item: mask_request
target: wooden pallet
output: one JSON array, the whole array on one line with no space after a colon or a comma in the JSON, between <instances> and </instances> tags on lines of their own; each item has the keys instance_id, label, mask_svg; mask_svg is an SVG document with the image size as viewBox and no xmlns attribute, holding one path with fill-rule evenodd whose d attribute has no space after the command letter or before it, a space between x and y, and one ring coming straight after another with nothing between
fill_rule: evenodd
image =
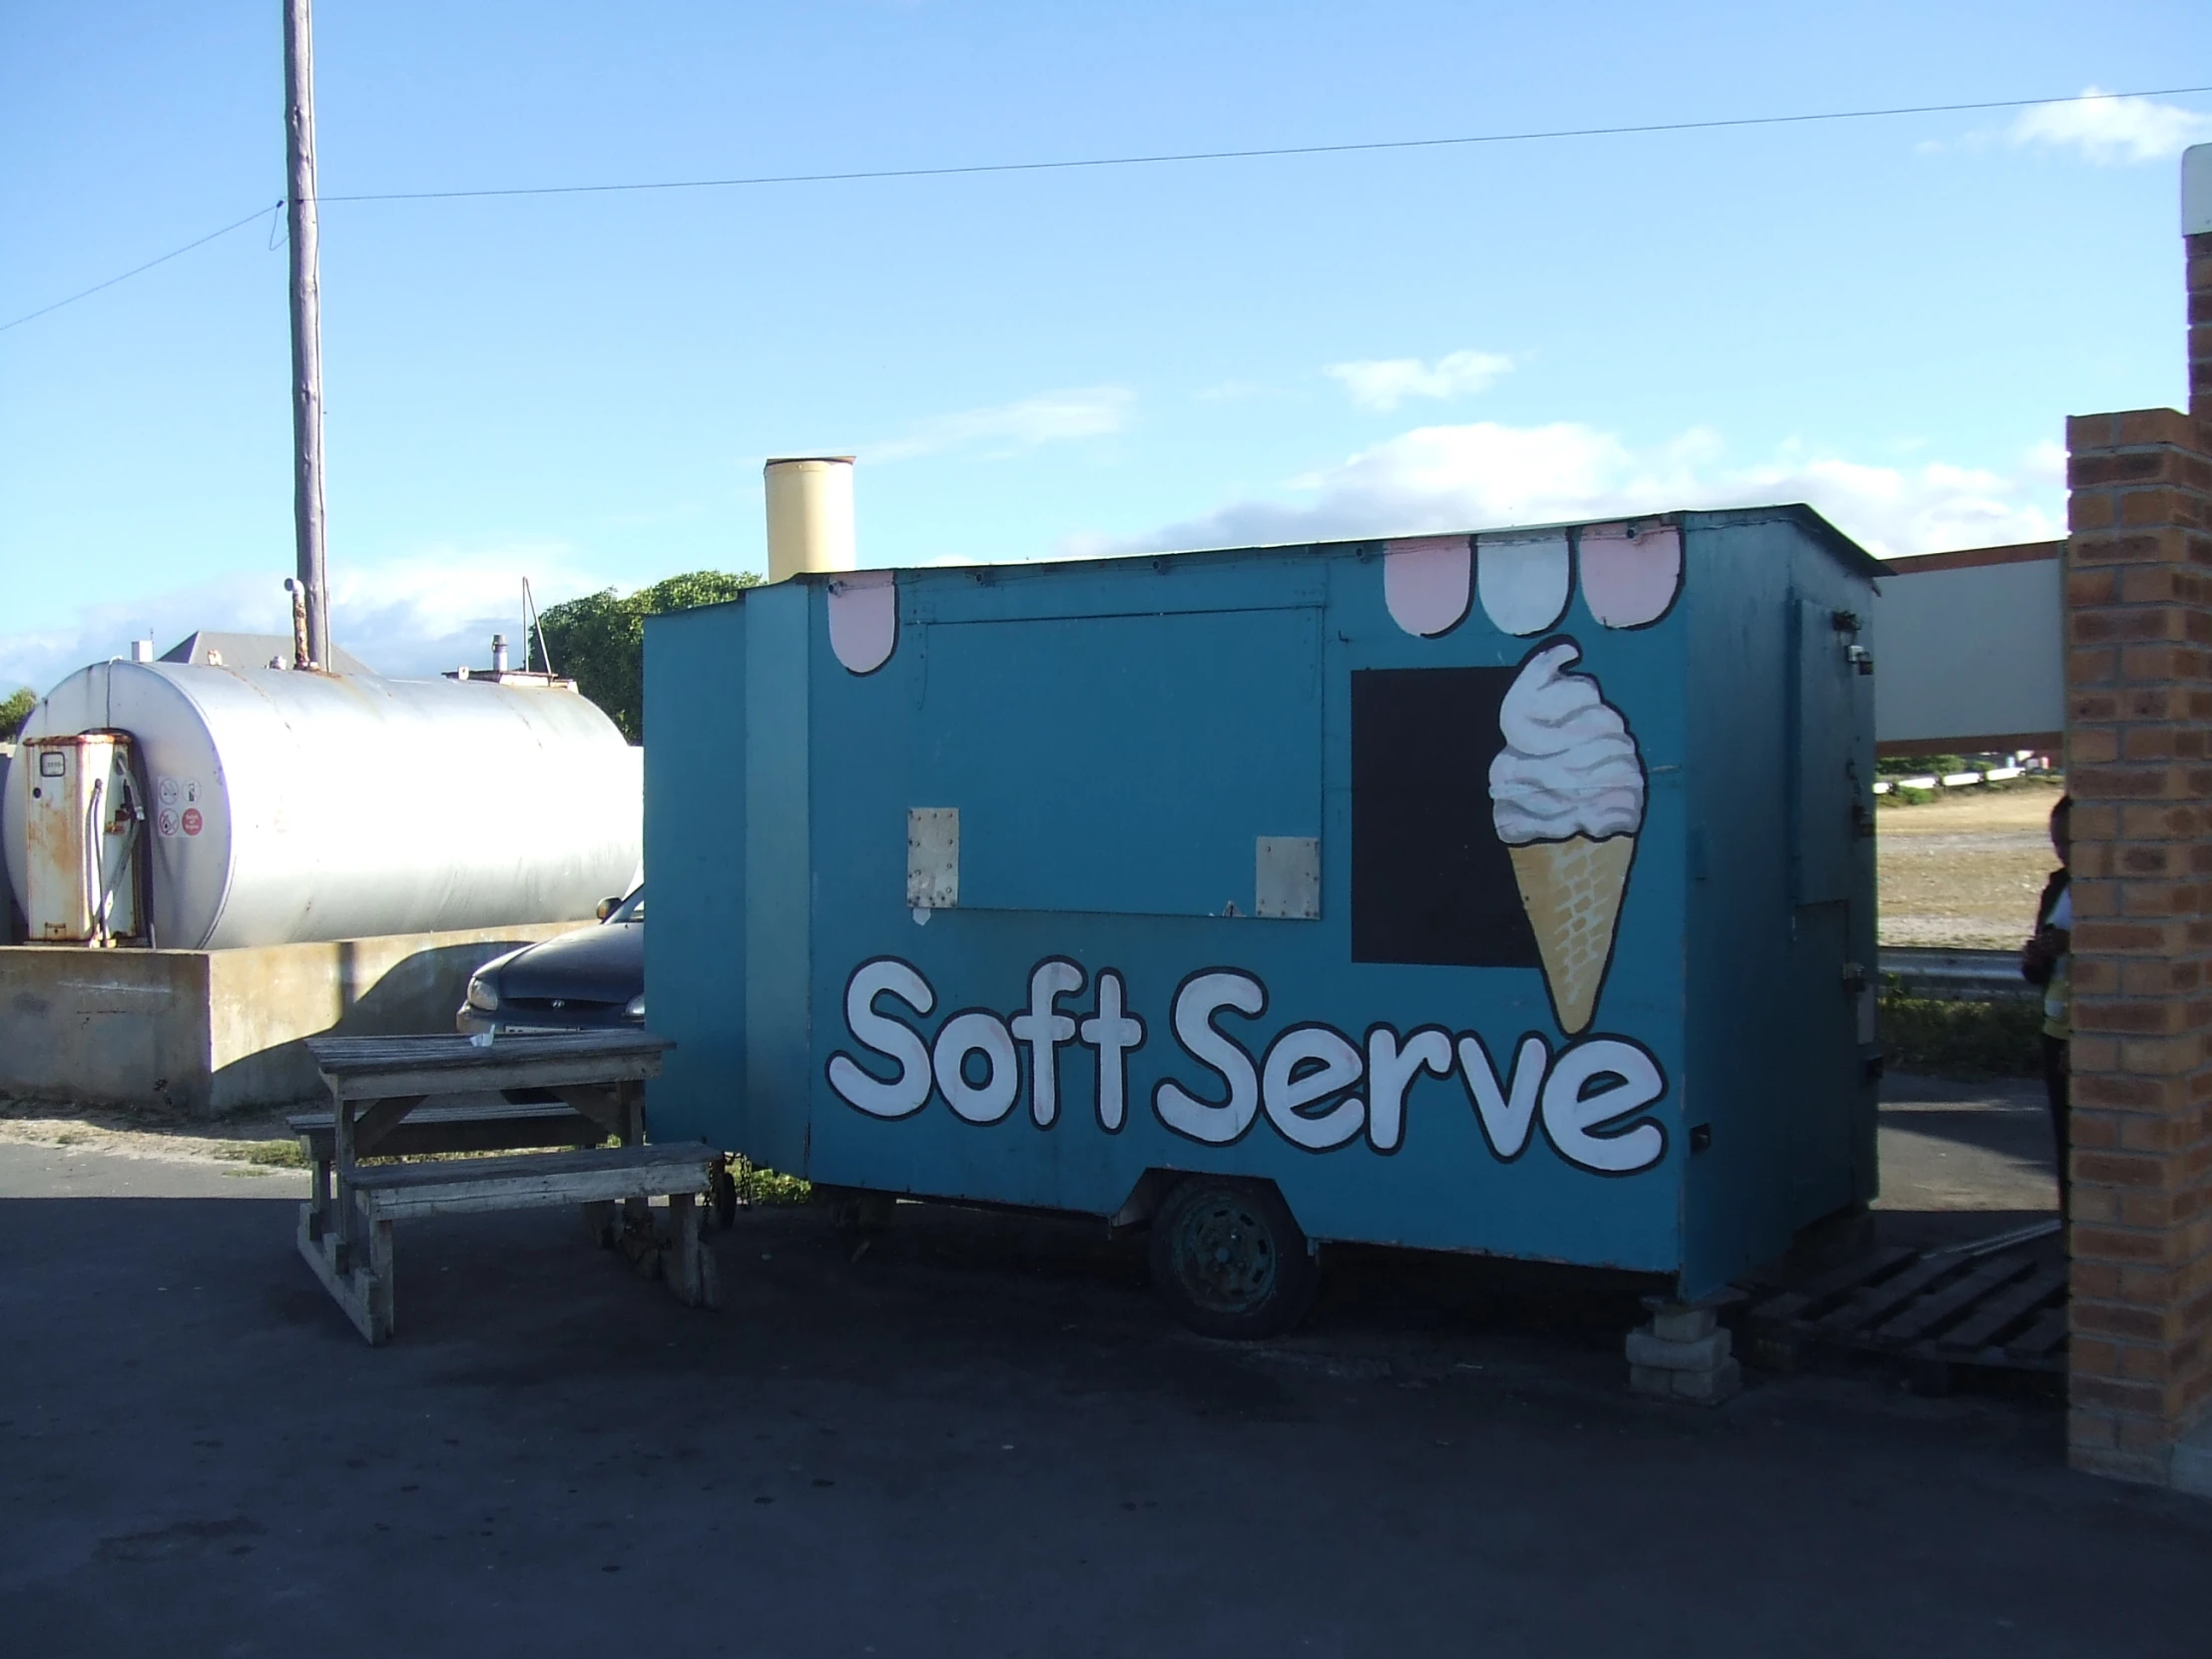
<instances>
[{"instance_id":1,"label":"wooden pallet","mask_svg":"<svg viewBox=\"0 0 2212 1659\"><path fill-rule=\"evenodd\" d=\"M1795 1370L1810 1350L1828 1349L1894 1357L1911 1363L1918 1382L1938 1390L1947 1385L1951 1367L2047 1374L2062 1372L2065 1366L2067 1266L2024 1248L1973 1256L1957 1252L1926 1253L1891 1247L1794 1289L1753 1304L1744 1318L1744 1334L1754 1363Z\"/></svg>"}]
</instances>

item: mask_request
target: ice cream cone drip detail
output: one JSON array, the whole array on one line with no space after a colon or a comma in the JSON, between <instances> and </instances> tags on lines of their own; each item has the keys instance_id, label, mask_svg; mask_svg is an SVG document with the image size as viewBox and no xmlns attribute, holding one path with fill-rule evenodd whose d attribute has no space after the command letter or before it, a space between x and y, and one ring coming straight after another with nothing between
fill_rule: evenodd
<instances>
[{"instance_id":1,"label":"ice cream cone drip detail","mask_svg":"<svg viewBox=\"0 0 2212 1659\"><path fill-rule=\"evenodd\" d=\"M1453 630L1468 613L1472 578L1471 538L1463 535L1403 539L1384 544L1384 599L1390 616L1402 630L1417 637L1433 637Z\"/></svg>"},{"instance_id":2,"label":"ice cream cone drip detail","mask_svg":"<svg viewBox=\"0 0 2212 1659\"><path fill-rule=\"evenodd\" d=\"M1492 762L1489 778L1494 828L1509 853L1561 1030L1572 1037L1590 1024L1610 959L1623 895L1645 808L1645 779L1640 756L1621 713L1606 703L1593 677L1566 672L1581 650L1571 639L1544 644L1526 660L1500 706L1500 727L1505 746Z\"/></svg>"},{"instance_id":3,"label":"ice cream cone drip detail","mask_svg":"<svg viewBox=\"0 0 2212 1659\"><path fill-rule=\"evenodd\" d=\"M1571 599L1572 563L1568 537L1565 531L1523 532L1480 536L1477 543L1475 581L1482 608L1492 624L1508 634L1525 637L1541 634L1557 625Z\"/></svg>"},{"instance_id":4,"label":"ice cream cone drip detail","mask_svg":"<svg viewBox=\"0 0 2212 1659\"><path fill-rule=\"evenodd\" d=\"M1632 629L1647 626L1665 614L1674 602L1681 584L1682 560L1680 533L1673 525L1657 524L1640 531L1628 524L1584 527L1578 538L1582 596L1593 617L1608 629Z\"/></svg>"}]
</instances>

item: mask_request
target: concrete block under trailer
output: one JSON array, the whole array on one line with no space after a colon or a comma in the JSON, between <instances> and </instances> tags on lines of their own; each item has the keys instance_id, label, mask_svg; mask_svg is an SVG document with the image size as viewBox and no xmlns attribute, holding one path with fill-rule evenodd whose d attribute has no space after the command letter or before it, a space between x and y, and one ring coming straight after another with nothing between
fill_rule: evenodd
<instances>
[{"instance_id":1,"label":"concrete block under trailer","mask_svg":"<svg viewBox=\"0 0 2212 1659\"><path fill-rule=\"evenodd\" d=\"M656 1135L699 1138L834 1187L1152 1219L1154 1271L1186 1318L1212 1331L1261 1332L1294 1319L1312 1276L1307 1241L1363 1241L1638 1270L1700 1297L1875 1193L1872 559L1806 507L1777 507L1531 530L1069 563L805 576L648 625L647 849L657 897L647 950L655 1026L678 1043L651 1100Z\"/></svg>"}]
</instances>

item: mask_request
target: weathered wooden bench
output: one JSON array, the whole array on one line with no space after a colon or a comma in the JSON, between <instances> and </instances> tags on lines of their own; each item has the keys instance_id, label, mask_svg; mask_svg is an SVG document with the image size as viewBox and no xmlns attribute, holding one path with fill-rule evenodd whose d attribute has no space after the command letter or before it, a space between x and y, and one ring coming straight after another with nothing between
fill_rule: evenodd
<instances>
[{"instance_id":1,"label":"weathered wooden bench","mask_svg":"<svg viewBox=\"0 0 2212 1659\"><path fill-rule=\"evenodd\" d=\"M563 1103L499 1102L481 1104L419 1107L364 1146L356 1123L355 1157L416 1157L448 1153L590 1148L601 1145L610 1137L609 1127ZM307 1159L327 1178L326 1168L335 1161L335 1113L330 1111L292 1113L285 1120Z\"/></svg>"},{"instance_id":2,"label":"weathered wooden bench","mask_svg":"<svg viewBox=\"0 0 2212 1659\"><path fill-rule=\"evenodd\" d=\"M687 1306L714 1301L713 1263L702 1242L700 1195L721 1165L721 1155L702 1143L644 1144L643 1083L658 1072L669 1041L640 1032L596 1032L503 1038L481 1048L463 1036L309 1039L307 1048L333 1097L331 1113L300 1114L290 1122L314 1166L311 1193L297 1224L300 1253L367 1341L381 1345L395 1330L391 1223L409 1216L578 1203L603 1243L624 1235L647 1242L653 1264ZM546 1147L579 1148L511 1157L363 1166L361 1158ZM430 1105L457 1095L551 1091L560 1104ZM671 1237L664 1246L651 1243L650 1199L668 1198Z\"/></svg>"}]
</instances>

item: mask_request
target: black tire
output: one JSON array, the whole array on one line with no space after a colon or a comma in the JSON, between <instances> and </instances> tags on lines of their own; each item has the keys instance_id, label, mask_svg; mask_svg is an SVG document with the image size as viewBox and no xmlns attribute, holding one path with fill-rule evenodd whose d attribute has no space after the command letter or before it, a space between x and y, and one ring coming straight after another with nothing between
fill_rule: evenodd
<instances>
[{"instance_id":1,"label":"black tire","mask_svg":"<svg viewBox=\"0 0 2212 1659\"><path fill-rule=\"evenodd\" d=\"M1153 1285L1182 1323L1202 1335L1235 1340L1258 1340L1284 1333L1305 1316L1318 1279L1308 1240L1273 1185L1193 1176L1175 1187L1152 1220L1149 1257Z\"/></svg>"}]
</instances>

